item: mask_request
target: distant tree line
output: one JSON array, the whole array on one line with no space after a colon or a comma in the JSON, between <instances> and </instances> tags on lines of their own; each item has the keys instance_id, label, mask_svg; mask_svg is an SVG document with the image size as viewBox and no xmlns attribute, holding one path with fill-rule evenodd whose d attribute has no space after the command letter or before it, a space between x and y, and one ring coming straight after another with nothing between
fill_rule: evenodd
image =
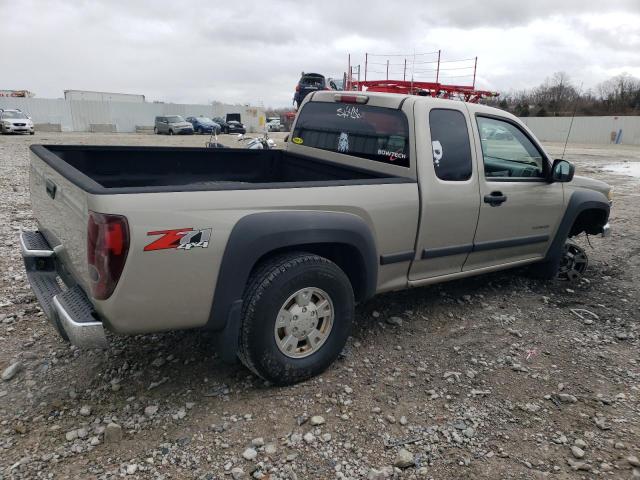
<instances>
[{"instance_id":1,"label":"distant tree line","mask_svg":"<svg viewBox=\"0 0 640 480\"><path fill-rule=\"evenodd\" d=\"M567 74L563 72L557 72L547 79L539 86L528 90L507 92L494 99L489 99L483 103L503 109L521 117L534 116L571 116L575 111L577 115L585 116L602 115L640 115L640 80L626 73L618 75L597 85L594 89L583 91L573 83Z\"/></svg>"}]
</instances>

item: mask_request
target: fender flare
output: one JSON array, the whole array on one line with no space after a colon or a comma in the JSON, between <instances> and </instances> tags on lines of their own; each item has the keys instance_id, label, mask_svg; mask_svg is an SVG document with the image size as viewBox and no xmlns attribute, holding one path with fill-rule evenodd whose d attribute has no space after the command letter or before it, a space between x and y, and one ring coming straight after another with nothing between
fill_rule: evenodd
<instances>
[{"instance_id":1,"label":"fender flare","mask_svg":"<svg viewBox=\"0 0 640 480\"><path fill-rule=\"evenodd\" d=\"M316 244L342 244L357 249L364 269L364 282L362 300L372 297L375 293L377 284L378 264L377 249L372 231L363 219L354 214L331 212L299 211L282 211L250 214L244 217L234 226L228 240L221 263L213 298L209 319L206 325L207 330L221 331L220 345L226 350L232 347L234 357L240 325L243 293L252 270L260 259L271 252L284 248L299 247L303 251L305 245Z\"/></svg>"},{"instance_id":2,"label":"fender flare","mask_svg":"<svg viewBox=\"0 0 640 480\"><path fill-rule=\"evenodd\" d=\"M609 216L610 210L610 205L605 195L598 191L585 189L572 192L563 217L559 225L553 240L549 248L545 257L545 261L553 260L562 253L562 248L575 221L580 213L588 209L598 209L606 212L605 223Z\"/></svg>"}]
</instances>

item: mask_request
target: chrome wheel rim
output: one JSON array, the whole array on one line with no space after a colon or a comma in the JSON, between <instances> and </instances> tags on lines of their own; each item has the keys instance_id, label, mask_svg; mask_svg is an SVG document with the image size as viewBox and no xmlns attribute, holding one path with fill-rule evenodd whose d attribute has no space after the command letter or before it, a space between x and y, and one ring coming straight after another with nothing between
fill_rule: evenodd
<instances>
[{"instance_id":1,"label":"chrome wheel rim","mask_svg":"<svg viewBox=\"0 0 640 480\"><path fill-rule=\"evenodd\" d=\"M577 280L582 276L588 265L588 258L585 251L577 245L572 243L566 243L564 246L563 256L561 260L558 277L563 280L573 281Z\"/></svg>"},{"instance_id":2,"label":"chrome wheel rim","mask_svg":"<svg viewBox=\"0 0 640 480\"><path fill-rule=\"evenodd\" d=\"M277 347L286 356L292 358L304 358L318 351L324 344L330 335L333 325L335 316L333 303L329 295L324 291L316 287L309 287L298 290L287 299L279 310L274 327L274 335Z\"/></svg>"}]
</instances>

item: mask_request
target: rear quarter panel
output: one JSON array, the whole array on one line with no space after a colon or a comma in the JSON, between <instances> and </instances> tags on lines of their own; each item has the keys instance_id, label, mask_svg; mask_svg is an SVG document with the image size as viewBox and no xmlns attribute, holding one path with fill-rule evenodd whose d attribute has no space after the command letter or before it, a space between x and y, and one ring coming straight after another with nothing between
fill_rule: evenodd
<instances>
[{"instance_id":1,"label":"rear quarter panel","mask_svg":"<svg viewBox=\"0 0 640 480\"><path fill-rule=\"evenodd\" d=\"M125 215L129 223L131 239L130 248L124 271L112 296L104 301L94 301L96 308L111 329L121 333L138 333L199 327L205 325L209 317L220 265L230 233L238 220L249 214L273 211L299 210L338 212L357 215L369 225L374 236L379 254L413 251L418 220L418 189L415 183L356 185L278 189L157 193L90 196L88 207L98 212ZM213 229L208 248L193 248L189 250L168 249L144 252L144 247L158 238L148 232L182 228ZM409 261L402 263L380 266L378 276L378 292L406 287Z\"/></svg>"}]
</instances>

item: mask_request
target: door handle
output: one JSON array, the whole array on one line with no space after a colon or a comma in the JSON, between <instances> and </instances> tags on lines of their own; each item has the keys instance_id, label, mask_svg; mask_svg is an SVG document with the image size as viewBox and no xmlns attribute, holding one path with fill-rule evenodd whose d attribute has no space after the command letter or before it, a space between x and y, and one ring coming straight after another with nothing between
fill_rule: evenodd
<instances>
[{"instance_id":1,"label":"door handle","mask_svg":"<svg viewBox=\"0 0 640 480\"><path fill-rule=\"evenodd\" d=\"M53 199L55 199L56 194L57 190L57 186L54 182L50 180L46 180L45 185L47 194Z\"/></svg>"},{"instance_id":2,"label":"door handle","mask_svg":"<svg viewBox=\"0 0 640 480\"><path fill-rule=\"evenodd\" d=\"M507 196L502 194L502 192L498 191L494 191L489 194L484 196L484 202L489 204L493 207L495 207L499 206L507 200Z\"/></svg>"}]
</instances>

